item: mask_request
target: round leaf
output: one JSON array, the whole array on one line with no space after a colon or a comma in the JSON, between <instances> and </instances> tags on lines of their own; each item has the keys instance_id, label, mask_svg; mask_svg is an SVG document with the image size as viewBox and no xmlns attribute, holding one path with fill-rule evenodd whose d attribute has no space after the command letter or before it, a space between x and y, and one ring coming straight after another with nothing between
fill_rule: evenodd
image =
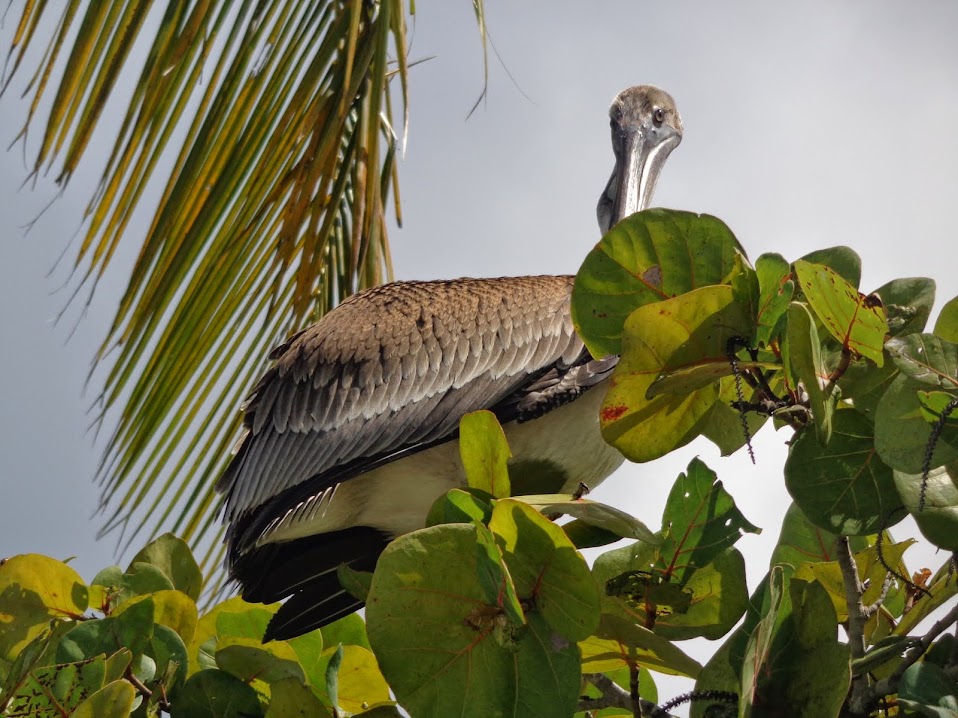
<instances>
[{"instance_id":1,"label":"round leaf","mask_svg":"<svg viewBox=\"0 0 958 718\"><path fill-rule=\"evenodd\" d=\"M91 695L70 714L72 718L127 718L133 709L136 692L133 686L125 680L117 680L108 684Z\"/></svg>"},{"instance_id":2,"label":"round leaf","mask_svg":"<svg viewBox=\"0 0 958 718\"><path fill-rule=\"evenodd\" d=\"M182 591L195 601L199 599L203 581L202 574L186 541L166 532L148 544L135 555L131 562L128 572L138 563L150 564L161 570L170 580L175 588Z\"/></svg>"},{"instance_id":3,"label":"round leaf","mask_svg":"<svg viewBox=\"0 0 958 718\"><path fill-rule=\"evenodd\" d=\"M834 414L831 440L825 448L820 445L813 432L806 429L799 433L791 446L785 468L785 487L810 522L826 530L841 535L870 535L900 520L900 513L889 522L889 515L901 505L890 469L876 454L872 424L865 418L852 410L840 410Z\"/></svg>"},{"instance_id":4,"label":"round leaf","mask_svg":"<svg viewBox=\"0 0 958 718\"><path fill-rule=\"evenodd\" d=\"M495 505L489 527L496 536L520 598L532 601L536 610L550 627L570 641L580 640L591 634L595 627L599 608L599 596L588 565L559 526L550 521L530 506L518 500L505 499Z\"/></svg>"},{"instance_id":5,"label":"round leaf","mask_svg":"<svg viewBox=\"0 0 958 718\"><path fill-rule=\"evenodd\" d=\"M621 357L600 412L600 420L603 436L631 460L641 462L658 458L687 443L697 436L713 405L720 399L719 383L712 383L684 395L664 394L649 398L649 390L659 377L693 365L714 364L730 366L727 354L728 339L733 336L750 334L751 324L742 307L736 302L732 288L724 285L706 287L651 305L637 308L625 323Z\"/></svg>"},{"instance_id":6,"label":"round leaf","mask_svg":"<svg viewBox=\"0 0 958 718\"><path fill-rule=\"evenodd\" d=\"M332 714L313 693L311 689L294 678L288 678L272 684L269 705L266 712L265 718L331 718Z\"/></svg>"},{"instance_id":7,"label":"round leaf","mask_svg":"<svg viewBox=\"0 0 958 718\"><path fill-rule=\"evenodd\" d=\"M538 613L530 612L527 630L506 640L497 608L484 602L484 595L476 574L476 535L474 526L448 523L404 535L391 543L380 557L367 604L367 632L381 669L399 701L413 717L457 715L464 718L509 717L571 714L577 698L580 666L577 646L547 626Z\"/></svg>"},{"instance_id":8,"label":"round leaf","mask_svg":"<svg viewBox=\"0 0 958 718\"><path fill-rule=\"evenodd\" d=\"M943 550L958 551L958 463L952 463L929 471L926 484L923 509L919 511L922 480L921 474L910 474L894 471L894 479L902 501L913 516L922 534L931 542Z\"/></svg>"},{"instance_id":9,"label":"round leaf","mask_svg":"<svg viewBox=\"0 0 958 718\"><path fill-rule=\"evenodd\" d=\"M229 673L215 669L200 671L192 675L180 691L171 709L171 718L258 718L264 715L255 690L244 682Z\"/></svg>"},{"instance_id":10,"label":"round leaf","mask_svg":"<svg viewBox=\"0 0 958 718\"><path fill-rule=\"evenodd\" d=\"M621 353L621 338L624 320L638 307L682 294L699 287L723 283L744 258L744 252L727 226L715 217L665 209L650 209L638 213L618 223L588 255L577 276L572 295L571 309L575 328L594 356L599 357Z\"/></svg>"},{"instance_id":11,"label":"round leaf","mask_svg":"<svg viewBox=\"0 0 958 718\"><path fill-rule=\"evenodd\" d=\"M25 645L46 628L51 617L79 617L88 607L88 588L74 570L62 562L37 554L25 554L8 558L0 567L0 657L11 661Z\"/></svg>"},{"instance_id":12,"label":"round leaf","mask_svg":"<svg viewBox=\"0 0 958 718\"><path fill-rule=\"evenodd\" d=\"M926 454L932 432L932 426L923 406L920 392L927 391L928 386L900 373L891 384L879 403L875 419L875 447L884 462L895 469L908 473L922 473L925 464ZM958 460L958 427L947 421L938 438L930 463L930 467L937 467Z\"/></svg>"}]
</instances>

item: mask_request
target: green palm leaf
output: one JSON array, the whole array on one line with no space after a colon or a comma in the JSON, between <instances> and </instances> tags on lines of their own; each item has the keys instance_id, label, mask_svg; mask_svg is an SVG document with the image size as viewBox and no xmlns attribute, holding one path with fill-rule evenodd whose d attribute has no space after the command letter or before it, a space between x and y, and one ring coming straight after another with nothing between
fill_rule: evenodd
<instances>
[{"instance_id":1,"label":"green palm leaf","mask_svg":"<svg viewBox=\"0 0 958 718\"><path fill-rule=\"evenodd\" d=\"M403 4L397 0L300 2L296 0L169 0L164 8L149 0L69 1L64 5L27 0L7 58L10 78L22 74L27 47L47 41L45 52L26 89L33 99L21 136L35 123L42 98L54 95L34 164L35 174L55 166L57 181L66 184L90 147L90 138L106 108L113 108L120 71L133 62L143 64L104 172L86 211L84 232L73 267L77 286L94 288L120 243L140 234L131 222L151 183L166 182L112 325L95 360L111 360L97 404L96 422L116 418L99 470L106 519L102 532L121 530L121 544L172 529L194 544L213 546L203 564L216 559L220 530L214 484L238 435L241 401L262 369L270 346L315 319L351 293L391 277L385 214L397 181L390 78L395 77L404 111L407 103L406 25ZM56 32L44 33L54 16Z\"/></svg>"}]
</instances>

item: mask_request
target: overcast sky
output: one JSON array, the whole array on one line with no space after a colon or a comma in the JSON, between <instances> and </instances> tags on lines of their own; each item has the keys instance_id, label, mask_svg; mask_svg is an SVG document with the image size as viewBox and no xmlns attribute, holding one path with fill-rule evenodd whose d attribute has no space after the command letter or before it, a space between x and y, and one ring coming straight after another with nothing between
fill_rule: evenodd
<instances>
[{"instance_id":1,"label":"overcast sky","mask_svg":"<svg viewBox=\"0 0 958 718\"><path fill-rule=\"evenodd\" d=\"M400 169L405 226L391 235L397 279L572 273L598 237L594 206L613 164L606 109L617 91L634 84L657 84L675 96L686 130L658 185L656 205L716 214L728 223L753 260L767 250L795 259L814 249L848 243L862 255L864 291L901 276L932 276L938 283L938 307L958 293L955 265L958 243L952 213L958 194L958 5L949 2L905 3L781 3L487 2L491 37L519 91L493 56L488 99L467 122L466 115L482 88L482 59L470 2L417 3L412 58L437 57L411 70L411 122L407 152ZM85 432L93 388L81 395L93 350L109 324L140 236L132 236L72 338L67 337L77 318L53 327L52 320L68 298L56 290L66 273L47 274L75 230L112 138L105 130L66 191L25 237L21 229L58 191L48 177L33 189L18 189L25 175L21 145L0 155L0 337L0 556L35 550L58 557L77 555L75 566L87 579L114 559L112 541L95 542L97 490L91 483L100 449ZM766 529L761 537L746 536L738 545L748 557L751 587L761 579L788 501L781 480L785 435L766 428L756 442L758 465L753 469L741 455L722 461L709 443L697 443L651 465L627 465L593 494L657 526L672 479L697 454L717 471L748 519ZM26 105L18 100L26 73L0 102L0 146L7 146L21 127ZM9 45L20 3L15 2L0 33L0 48ZM913 548L905 557L912 567L938 560ZM27 147L35 152L39 125ZM133 233L147 230L145 214ZM708 656L713 646L692 651Z\"/></svg>"}]
</instances>

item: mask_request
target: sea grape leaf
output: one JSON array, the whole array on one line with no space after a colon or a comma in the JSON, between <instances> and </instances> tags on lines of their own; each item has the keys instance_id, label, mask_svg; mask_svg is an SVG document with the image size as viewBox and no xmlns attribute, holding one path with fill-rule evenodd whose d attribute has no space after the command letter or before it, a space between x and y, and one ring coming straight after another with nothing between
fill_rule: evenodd
<instances>
[{"instance_id":1,"label":"sea grape leaf","mask_svg":"<svg viewBox=\"0 0 958 718\"><path fill-rule=\"evenodd\" d=\"M745 253L727 226L716 217L666 209L648 209L626 218L611 229L588 255L577 275L572 293L571 310L576 329L593 356L600 357L621 353L621 339L624 321L638 307L680 295L700 287L731 282L730 276L741 269Z\"/></svg>"}]
</instances>

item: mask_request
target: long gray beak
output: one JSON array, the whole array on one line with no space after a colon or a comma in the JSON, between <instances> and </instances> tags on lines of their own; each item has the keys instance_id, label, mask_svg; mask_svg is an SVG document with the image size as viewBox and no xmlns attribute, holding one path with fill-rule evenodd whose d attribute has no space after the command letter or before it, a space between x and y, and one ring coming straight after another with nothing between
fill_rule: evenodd
<instances>
[{"instance_id":1,"label":"long gray beak","mask_svg":"<svg viewBox=\"0 0 958 718\"><path fill-rule=\"evenodd\" d=\"M653 196L656 183L667 158L681 140L681 134L673 132L661 139L647 136L642 130L634 130L626 133L621 150L616 149L616 164L606 188L600 197L597 213L600 228L603 234L624 218L649 207Z\"/></svg>"}]
</instances>

